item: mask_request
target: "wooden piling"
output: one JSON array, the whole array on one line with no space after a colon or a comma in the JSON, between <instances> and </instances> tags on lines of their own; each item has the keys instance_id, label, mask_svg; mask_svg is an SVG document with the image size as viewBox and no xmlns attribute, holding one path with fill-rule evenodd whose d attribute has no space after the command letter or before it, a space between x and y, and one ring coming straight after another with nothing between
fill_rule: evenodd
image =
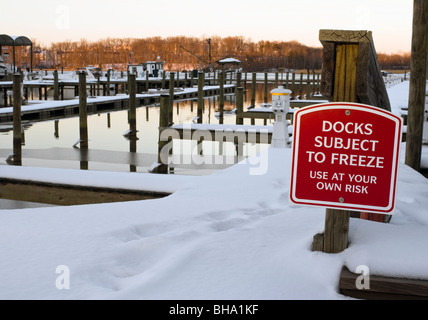
<instances>
[{"instance_id":1,"label":"wooden piling","mask_svg":"<svg viewBox=\"0 0 428 320\"><path fill-rule=\"evenodd\" d=\"M320 30L319 38L323 46L323 64L321 90L322 95L333 101L358 102L377 106L386 109L390 106L385 87L383 83L372 39L371 32L365 31ZM321 250L327 253L335 253L343 251L348 246L348 234L351 212L347 210L326 209L325 229L322 242L320 239L321 235L315 235L313 244L322 244L322 248L317 248L314 250Z\"/></svg>"},{"instance_id":2,"label":"wooden piling","mask_svg":"<svg viewBox=\"0 0 428 320\"><path fill-rule=\"evenodd\" d=\"M242 72L237 72L236 81L236 87L241 87L242 76Z\"/></svg>"},{"instance_id":3,"label":"wooden piling","mask_svg":"<svg viewBox=\"0 0 428 320\"><path fill-rule=\"evenodd\" d=\"M268 73L264 73L264 103L267 103L268 101Z\"/></svg>"},{"instance_id":4,"label":"wooden piling","mask_svg":"<svg viewBox=\"0 0 428 320\"><path fill-rule=\"evenodd\" d=\"M59 90L58 75L58 71L56 70L55 69L53 73L54 77L54 100L59 100Z\"/></svg>"},{"instance_id":5,"label":"wooden piling","mask_svg":"<svg viewBox=\"0 0 428 320\"><path fill-rule=\"evenodd\" d=\"M19 73L13 75L13 165L18 165L18 166L22 165L22 134L21 113L21 105L22 101L21 92L21 77L22 77Z\"/></svg>"},{"instance_id":6,"label":"wooden piling","mask_svg":"<svg viewBox=\"0 0 428 320\"><path fill-rule=\"evenodd\" d=\"M149 71L146 71L146 75L145 86L145 91L148 92L149 90Z\"/></svg>"},{"instance_id":7,"label":"wooden piling","mask_svg":"<svg viewBox=\"0 0 428 320\"><path fill-rule=\"evenodd\" d=\"M165 89L165 81L166 73L164 72L162 72L161 88L161 89Z\"/></svg>"},{"instance_id":8,"label":"wooden piling","mask_svg":"<svg viewBox=\"0 0 428 320\"><path fill-rule=\"evenodd\" d=\"M166 94L161 94L160 99L160 105L159 128L158 152L158 162L156 167L151 171L152 173L167 174L168 172L168 164L163 162L164 155L161 153L165 152L165 148L171 141L167 141L161 140L161 136L162 130L169 126L169 118L170 96Z\"/></svg>"},{"instance_id":9,"label":"wooden piling","mask_svg":"<svg viewBox=\"0 0 428 320\"><path fill-rule=\"evenodd\" d=\"M427 71L427 49L428 37L427 33L428 29L428 4L426 0L414 0L413 9L413 23L410 68L410 74L408 108L407 126L405 163L417 171L420 171L421 167L422 144L423 126L425 107L425 99Z\"/></svg>"},{"instance_id":10,"label":"wooden piling","mask_svg":"<svg viewBox=\"0 0 428 320\"><path fill-rule=\"evenodd\" d=\"M308 71L306 79L306 88L305 99L310 99L311 93L311 84L310 75L310 71Z\"/></svg>"},{"instance_id":11,"label":"wooden piling","mask_svg":"<svg viewBox=\"0 0 428 320\"><path fill-rule=\"evenodd\" d=\"M203 72L199 72L198 77L198 97L197 116L197 123L202 123L203 117L203 110L204 106L203 93L204 77L204 73Z\"/></svg>"},{"instance_id":12,"label":"wooden piling","mask_svg":"<svg viewBox=\"0 0 428 320\"><path fill-rule=\"evenodd\" d=\"M299 91L299 99L302 99L303 97L303 72L301 72L300 75Z\"/></svg>"},{"instance_id":13,"label":"wooden piling","mask_svg":"<svg viewBox=\"0 0 428 320\"><path fill-rule=\"evenodd\" d=\"M219 77L219 86L220 90L219 99L219 111L220 115L219 120L219 124L223 124L224 118L224 72L220 72Z\"/></svg>"},{"instance_id":14,"label":"wooden piling","mask_svg":"<svg viewBox=\"0 0 428 320\"><path fill-rule=\"evenodd\" d=\"M79 73L79 116L80 138L80 149L88 149L88 134L87 111L87 103L86 80L86 75L83 71Z\"/></svg>"},{"instance_id":15,"label":"wooden piling","mask_svg":"<svg viewBox=\"0 0 428 320\"><path fill-rule=\"evenodd\" d=\"M169 126L173 125L173 110L174 92L174 87L175 83L174 79L175 77L175 73L173 72L170 73L169 86L169 97L171 97L167 100L169 101L168 112Z\"/></svg>"},{"instance_id":16,"label":"wooden piling","mask_svg":"<svg viewBox=\"0 0 428 320\"><path fill-rule=\"evenodd\" d=\"M291 89L292 93L291 92L291 97L294 98L296 97L295 88L296 90L295 81L295 72L292 73L291 85Z\"/></svg>"},{"instance_id":17,"label":"wooden piling","mask_svg":"<svg viewBox=\"0 0 428 320\"><path fill-rule=\"evenodd\" d=\"M236 106L237 110L236 115L236 124L239 125L243 125L243 119L241 116L243 112L243 89L242 87L238 87L237 89L236 98Z\"/></svg>"},{"instance_id":18,"label":"wooden piling","mask_svg":"<svg viewBox=\"0 0 428 320\"><path fill-rule=\"evenodd\" d=\"M252 73L252 85L251 102L251 106L254 107L255 107L256 88L256 78L257 74L256 73Z\"/></svg>"},{"instance_id":19,"label":"wooden piling","mask_svg":"<svg viewBox=\"0 0 428 320\"><path fill-rule=\"evenodd\" d=\"M107 75L106 93L107 96L110 96L110 76L111 78L110 70L108 70Z\"/></svg>"},{"instance_id":20,"label":"wooden piling","mask_svg":"<svg viewBox=\"0 0 428 320\"><path fill-rule=\"evenodd\" d=\"M128 136L130 140L136 140L137 131L136 126L136 75L133 73L130 74L129 83L129 111L128 116L129 114L129 119L130 132Z\"/></svg>"}]
</instances>

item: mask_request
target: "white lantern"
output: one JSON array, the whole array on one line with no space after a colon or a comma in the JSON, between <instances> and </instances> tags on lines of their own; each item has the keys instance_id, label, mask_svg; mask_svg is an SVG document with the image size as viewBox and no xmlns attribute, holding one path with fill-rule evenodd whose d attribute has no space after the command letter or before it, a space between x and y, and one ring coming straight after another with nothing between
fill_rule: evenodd
<instances>
[{"instance_id":1,"label":"white lantern","mask_svg":"<svg viewBox=\"0 0 428 320\"><path fill-rule=\"evenodd\" d=\"M286 89L282 86L277 87L270 92L272 96L272 109L275 114L275 119L272 138L271 146L275 148L283 148L290 147L288 128L289 123L286 116L289 111L290 105L290 100L291 90Z\"/></svg>"}]
</instances>

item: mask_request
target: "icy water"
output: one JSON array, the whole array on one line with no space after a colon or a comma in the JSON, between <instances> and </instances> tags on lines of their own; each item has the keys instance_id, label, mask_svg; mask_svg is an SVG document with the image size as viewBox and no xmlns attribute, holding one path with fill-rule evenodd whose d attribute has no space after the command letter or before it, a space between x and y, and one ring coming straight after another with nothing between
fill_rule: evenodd
<instances>
[{"instance_id":1,"label":"icy water","mask_svg":"<svg viewBox=\"0 0 428 320\"><path fill-rule=\"evenodd\" d=\"M83 155L80 149L73 146L79 138L79 118L75 117L41 122L23 122L25 143L22 148L23 155L22 166L82 169L82 162L87 161L88 170L120 171L125 172L146 172L157 159L159 131L159 106L154 106L142 106L137 109L137 132L138 141L133 145L124 135L129 128L127 110L116 111L88 116L89 151ZM174 124L191 123L197 115L197 100L174 101ZM196 165L175 166L173 174L184 174L199 175L208 174L233 164L227 161L218 165ZM13 134L11 130L11 126L3 125L0 135L0 165L7 165L6 158L12 151ZM204 106L203 123L218 124L218 97L211 97L204 100ZM221 153L225 156L233 156L236 152L235 146L231 143L225 143L220 152L220 144L213 142L204 142L203 147L206 153ZM189 148L195 148L196 142L183 142L174 140L174 152L185 154ZM246 144L244 148L244 156L250 156L268 145ZM225 111L233 110L235 106L235 95L225 95ZM258 85L256 93L256 103L262 103L264 94L263 85ZM226 112L224 116L224 124L235 124L235 115ZM251 93L250 85L244 97L244 110L250 103ZM263 124L263 120L256 119L255 124ZM245 119L243 124L250 124L250 119ZM274 87L270 86L269 91Z\"/></svg>"},{"instance_id":2,"label":"icy water","mask_svg":"<svg viewBox=\"0 0 428 320\"><path fill-rule=\"evenodd\" d=\"M73 169L81 169L87 166L88 170L134 172L148 172L149 168L156 162L158 157L159 121L160 108L157 104L152 106L142 106L137 108L137 142L132 143L124 135L129 128L128 117L128 110L123 110L97 114L88 116L89 151L83 154L80 149L73 146L79 138L79 117L75 117L39 122L23 122L24 136L22 165L29 167L43 167ZM203 149L205 155L222 154L226 160L215 164L190 164L176 165L170 173L194 175L206 175L234 164L239 160L236 156L236 146L232 143L226 142L220 147L219 142L203 142ZM191 123L197 115L197 100L174 101L174 124ZM0 124L0 165L8 165L6 159L13 149L13 139L12 124ZM219 104L218 96L204 99L203 123L216 124L220 123L217 112ZM0 199L0 210L34 208L50 205ZM235 124L235 115L227 112L236 108L235 95L225 95L225 105L224 124ZM196 141L182 141L174 140L174 154L186 154L187 150L196 150ZM243 157L252 155L269 146L267 144L244 144ZM258 83L256 93L256 104L262 103L264 98L264 86ZM244 97L244 111L250 105L251 95L251 85L248 85ZM259 125L264 124L264 120L257 119L254 124ZM244 119L244 124L251 124L250 119ZM269 85L268 90L273 89L273 85ZM268 120L267 125L274 123Z\"/></svg>"}]
</instances>

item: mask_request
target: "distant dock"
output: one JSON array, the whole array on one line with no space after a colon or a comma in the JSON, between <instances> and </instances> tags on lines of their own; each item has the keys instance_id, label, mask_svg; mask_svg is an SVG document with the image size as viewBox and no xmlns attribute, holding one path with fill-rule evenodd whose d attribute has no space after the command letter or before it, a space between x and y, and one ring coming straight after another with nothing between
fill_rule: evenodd
<instances>
[{"instance_id":1,"label":"distant dock","mask_svg":"<svg viewBox=\"0 0 428 320\"><path fill-rule=\"evenodd\" d=\"M79 99L72 99L70 100L53 100L45 101L31 100L26 104L22 106L22 120L45 120L54 119L60 117L70 117L79 114ZM114 96L96 96L87 98L88 114L94 114L104 112L119 110L128 109L129 99L129 94L118 94ZM165 90L153 90L148 93L136 94L136 102L138 106L146 106L159 103L161 94L169 92L166 88ZM198 88L187 88L183 89L174 89L174 100L196 99L198 95ZM0 123L13 122L13 107L0 108ZM203 96L206 97L220 95L220 86L205 86L203 89ZM224 90L225 94L233 94L235 91L235 85L225 85Z\"/></svg>"}]
</instances>

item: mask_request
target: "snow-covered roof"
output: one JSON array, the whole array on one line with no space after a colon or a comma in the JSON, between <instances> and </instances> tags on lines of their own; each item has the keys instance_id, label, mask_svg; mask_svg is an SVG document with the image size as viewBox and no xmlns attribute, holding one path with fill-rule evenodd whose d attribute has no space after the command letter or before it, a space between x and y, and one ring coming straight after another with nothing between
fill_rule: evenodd
<instances>
[{"instance_id":1,"label":"snow-covered roof","mask_svg":"<svg viewBox=\"0 0 428 320\"><path fill-rule=\"evenodd\" d=\"M14 46L12 45L19 46L23 46L32 45L32 41L26 37L24 36L11 36L4 34L0 34L0 45L3 46Z\"/></svg>"},{"instance_id":2,"label":"snow-covered roof","mask_svg":"<svg viewBox=\"0 0 428 320\"><path fill-rule=\"evenodd\" d=\"M242 62L234 58L224 58L226 59L219 60L218 63L240 63Z\"/></svg>"}]
</instances>

